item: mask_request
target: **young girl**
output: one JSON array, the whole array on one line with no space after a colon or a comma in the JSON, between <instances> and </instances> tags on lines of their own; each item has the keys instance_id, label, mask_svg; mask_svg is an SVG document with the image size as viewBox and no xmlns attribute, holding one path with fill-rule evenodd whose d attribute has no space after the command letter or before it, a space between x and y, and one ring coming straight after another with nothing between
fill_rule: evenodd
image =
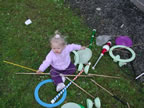
<instances>
[{"instance_id":1,"label":"young girl","mask_svg":"<svg viewBox=\"0 0 144 108\"><path fill-rule=\"evenodd\" d=\"M56 85L56 91L58 92L64 88L65 86L64 81L65 83L65 76L64 78L63 74L73 74L76 70L76 69L75 65L71 62L70 53L71 52L74 50L78 50L85 49L85 47L80 46L82 45L71 44L67 45L63 37L57 32L56 32L54 36L50 41L51 45L51 50L46 57L46 58L40 66L37 72L37 73L41 73L45 71L50 65L51 67L50 73L52 80L53 80L55 85Z\"/></svg>"}]
</instances>

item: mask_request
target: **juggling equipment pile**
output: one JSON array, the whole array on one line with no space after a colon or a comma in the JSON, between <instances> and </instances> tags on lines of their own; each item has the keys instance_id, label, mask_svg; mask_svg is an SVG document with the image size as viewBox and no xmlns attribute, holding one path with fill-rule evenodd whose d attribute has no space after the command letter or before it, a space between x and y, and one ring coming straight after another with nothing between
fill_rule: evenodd
<instances>
[{"instance_id":1,"label":"juggling equipment pile","mask_svg":"<svg viewBox=\"0 0 144 108\"><path fill-rule=\"evenodd\" d=\"M93 30L90 43L89 48L87 48L83 50L77 51L73 51L74 55L75 54L74 58L75 62L74 64L76 65L79 64L78 71L80 71L74 78L74 79L69 82L66 87L62 90L51 100L51 104L46 103L42 101L39 97L39 90L41 86L47 83L49 83L54 82L50 79L44 80L39 83L36 87L34 93L35 100L42 106L44 107L51 108L56 107L63 103L66 98L67 94L67 89L84 71L86 75L87 73L88 75L89 68L91 64L90 62L87 62L91 59L92 55L92 50L91 52L92 45L96 32L96 31L94 28ZM134 60L136 56L134 51L130 48L128 46L120 45L116 45L110 48L111 44L112 45L111 41L107 41L105 45L102 48L101 54L100 55L98 59L92 68L92 69L96 69L95 68L99 61L106 52L109 52L109 55L113 58L114 62L119 62L119 65L120 67ZM124 60L125 59L120 59L120 56L118 55L114 56L112 51L117 48L123 48L128 50L132 54L131 58ZM100 108L101 107L101 103L99 97L97 97L94 99L94 103L96 108ZM16 64L7 61L3 61L6 63L18 66L32 71L36 72L36 70L26 67ZM91 108L93 107L93 103L92 100L88 99L86 100L87 104L87 108ZM107 92L111 95L116 99L122 103L125 104L127 104L121 100L112 94L113 93ZM62 94L62 98L57 102L56 101ZM135 78L137 79L143 75L144 75L144 73L142 73L142 74ZM80 108L85 108L82 106L80 106ZM120 39L124 39L122 36ZM117 41L117 43L121 44L118 42L118 38ZM86 65L85 67L83 66L84 64ZM107 38L108 40L111 38ZM105 90L107 89L102 88ZM103 87L101 86L100 86L101 88ZM63 106L62 108L64 108Z\"/></svg>"}]
</instances>

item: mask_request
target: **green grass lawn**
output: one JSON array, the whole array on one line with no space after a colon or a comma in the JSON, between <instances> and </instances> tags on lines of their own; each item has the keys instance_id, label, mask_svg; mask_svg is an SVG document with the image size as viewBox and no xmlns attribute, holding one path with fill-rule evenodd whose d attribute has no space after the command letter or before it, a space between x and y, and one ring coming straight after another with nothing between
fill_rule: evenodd
<instances>
[{"instance_id":1,"label":"green grass lawn","mask_svg":"<svg viewBox=\"0 0 144 108\"><path fill-rule=\"evenodd\" d=\"M28 72L32 72L32 71L4 63L3 60L5 60L29 67L37 70L39 66L44 59L47 54L50 50L49 39L53 34L55 30L59 30L62 34L66 36L68 43L73 43L80 44L86 46L90 43L90 41L92 30L87 27L84 22L83 18L78 16L69 8L68 4L64 4L62 0L0 0L0 55L1 59L0 64L1 71L0 72L0 108L43 108L34 100L34 91L37 84L43 80L51 78L50 76L38 75L18 75L15 73ZM131 73L126 67L119 68L117 64L112 61L112 60L107 53L101 60L94 71L90 69L89 73L96 74L101 74L117 76L122 77L119 79L114 79L99 77L93 77L93 79L106 88L111 92L119 97L120 99L125 100L130 104L131 108L143 108L144 104L144 89L142 89L132 80L132 76L129 76L125 73ZM103 90L90 81L90 78L78 78L75 82L84 89L95 97L100 97L102 104L102 108L127 108ZM73 84L67 89L67 97L63 104L69 102L74 102L82 105L86 107L86 98L92 99ZM50 100L57 94L55 90L55 86L51 83L43 86L40 90L40 96L43 101L50 103ZM93 54L91 61L93 65L99 56L102 47L96 47L96 46L92 48ZM32 20L32 24L27 26L24 23L27 18L29 18ZM49 72L48 68L45 72ZM70 83L66 80L66 84Z\"/></svg>"}]
</instances>

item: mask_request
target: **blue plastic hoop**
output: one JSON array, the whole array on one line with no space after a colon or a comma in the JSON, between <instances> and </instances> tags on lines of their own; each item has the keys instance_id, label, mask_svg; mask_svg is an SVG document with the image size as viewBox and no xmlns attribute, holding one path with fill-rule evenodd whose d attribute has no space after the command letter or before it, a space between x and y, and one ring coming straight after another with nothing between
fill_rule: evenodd
<instances>
[{"instance_id":1,"label":"blue plastic hoop","mask_svg":"<svg viewBox=\"0 0 144 108\"><path fill-rule=\"evenodd\" d=\"M35 89L34 94L35 100L42 106L48 108L50 108L58 106L65 100L67 95L67 91L65 89L65 93L64 91L62 98L57 102L53 104L49 104L44 102L40 100L38 93L41 86L47 83L52 82L53 82L52 79L46 79L48 80L44 80L39 83Z\"/></svg>"}]
</instances>

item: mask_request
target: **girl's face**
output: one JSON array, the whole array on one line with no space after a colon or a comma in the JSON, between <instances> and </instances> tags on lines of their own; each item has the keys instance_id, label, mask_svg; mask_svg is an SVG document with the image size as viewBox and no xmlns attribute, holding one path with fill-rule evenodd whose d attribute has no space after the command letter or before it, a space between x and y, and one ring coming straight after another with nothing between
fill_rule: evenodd
<instances>
[{"instance_id":1,"label":"girl's face","mask_svg":"<svg viewBox=\"0 0 144 108\"><path fill-rule=\"evenodd\" d=\"M55 43L51 43L51 47L54 53L59 54L61 53L65 46L64 45L60 45L60 44L53 42Z\"/></svg>"}]
</instances>

